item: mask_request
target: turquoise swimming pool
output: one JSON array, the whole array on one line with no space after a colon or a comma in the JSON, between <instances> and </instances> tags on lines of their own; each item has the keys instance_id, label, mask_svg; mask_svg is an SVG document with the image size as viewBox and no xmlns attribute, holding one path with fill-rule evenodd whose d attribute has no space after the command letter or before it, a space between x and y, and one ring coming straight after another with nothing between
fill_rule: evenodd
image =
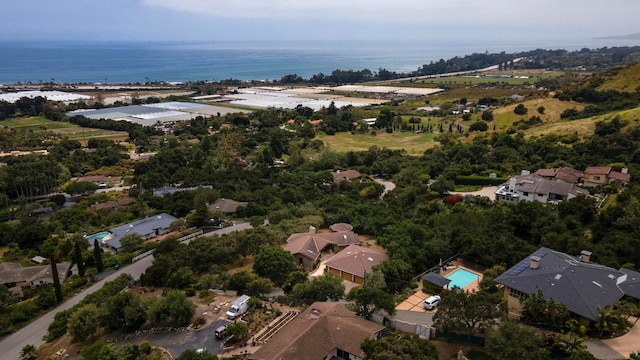
<instances>
[{"instance_id":1,"label":"turquoise swimming pool","mask_svg":"<svg viewBox=\"0 0 640 360\"><path fill-rule=\"evenodd\" d=\"M91 243L93 243L96 239L99 241L103 240L102 239L107 237L111 235L109 232L105 231L103 232L97 233L86 237L87 241L88 241Z\"/></svg>"},{"instance_id":2,"label":"turquoise swimming pool","mask_svg":"<svg viewBox=\"0 0 640 360\"><path fill-rule=\"evenodd\" d=\"M479 275L462 268L461 268L445 276L447 278L451 281L448 288L458 287L463 289L470 284L478 279Z\"/></svg>"}]
</instances>

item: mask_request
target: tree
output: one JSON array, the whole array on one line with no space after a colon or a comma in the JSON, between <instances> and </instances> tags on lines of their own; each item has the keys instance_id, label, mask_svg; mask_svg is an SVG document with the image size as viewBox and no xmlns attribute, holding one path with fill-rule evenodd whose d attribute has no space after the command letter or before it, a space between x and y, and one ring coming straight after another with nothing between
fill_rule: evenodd
<instances>
[{"instance_id":1,"label":"tree","mask_svg":"<svg viewBox=\"0 0 640 360\"><path fill-rule=\"evenodd\" d=\"M515 114L520 115L525 115L528 111L528 109L522 104L518 104L513 110Z\"/></svg>"},{"instance_id":2,"label":"tree","mask_svg":"<svg viewBox=\"0 0 640 360\"><path fill-rule=\"evenodd\" d=\"M101 314L101 324L111 330L116 330L122 328L128 331L133 331L140 327L146 320L146 307L138 296L130 292L121 292L109 298L103 306Z\"/></svg>"},{"instance_id":3,"label":"tree","mask_svg":"<svg viewBox=\"0 0 640 360\"><path fill-rule=\"evenodd\" d=\"M55 293L56 300L58 304L63 302L62 301L64 300L63 296L59 277L58 273L57 266L55 259L53 255L51 255L50 258L51 273L52 275Z\"/></svg>"},{"instance_id":4,"label":"tree","mask_svg":"<svg viewBox=\"0 0 640 360\"><path fill-rule=\"evenodd\" d=\"M97 239L95 239L94 242L94 247L93 252L95 260L95 262L98 273L101 273L104 269L104 267L102 257L102 253L103 251Z\"/></svg>"},{"instance_id":5,"label":"tree","mask_svg":"<svg viewBox=\"0 0 640 360\"><path fill-rule=\"evenodd\" d=\"M422 339L415 335L401 335L399 336L393 336L385 337L380 340L367 339L361 344L361 348L364 352L363 360L402 360L406 359L419 360L437 360L439 356L437 349L433 343L428 340Z\"/></svg>"},{"instance_id":6,"label":"tree","mask_svg":"<svg viewBox=\"0 0 640 360\"><path fill-rule=\"evenodd\" d=\"M543 360L549 358L548 350L542 347L542 342L539 336L533 331L523 327L512 321L503 321L495 332L494 331L488 336L485 347L489 352L493 356L498 360L526 359L535 360Z\"/></svg>"},{"instance_id":7,"label":"tree","mask_svg":"<svg viewBox=\"0 0 640 360\"><path fill-rule=\"evenodd\" d=\"M289 274L295 270L295 260L291 252L278 247L265 247L256 255L253 267L254 272L260 276L269 278L278 286L282 284Z\"/></svg>"},{"instance_id":8,"label":"tree","mask_svg":"<svg viewBox=\"0 0 640 360\"><path fill-rule=\"evenodd\" d=\"M139 234L135 233L131 233L124 236L120 239L121 244L123 248L123 251L128 253L136 251L140 246L143 242L142 238Z\"/></svg>"},{"instance_id":9,"label":"tree","mask_svg":"<svg viewBox=\"0 0 640 360\"><path fill-rule=\"evenodd\" d=\"M572 332L568 332L560 335L558 341L560 346L563 351L569 355L571 355L575 352L587 350L583 339Z\"/></svg>"},{"instance_id":10,"label":"tree","mask_svg":"<svg viewBox=\"0 0 640 360\"><path fill-rule=\"evenodd\" d=\"M494 119L493 115L493 111L491 110L486 110L482 112L481 119L485 121L491 121Z\"/></svg>"},{"instance_id":11,"label":"tree","mask_svg":"<svg viewBox=\"0 0 640 360\"><path fill-rule=\"evenodd\" d=\"M430 189L441 195L447 194L450 190L451 191L455 190L455 184L453 181L445 179L446 178L438 178L437 180L430 185Z\"/></svg>"},{"instance_id":12,"label":"tree","mask_svg":"<svg viewBox=\"0 0 640 360\"><path fill-rule=\"evenodd\" d=\"M167 320L170 320L178 326L183 326L189 323L195 312L195 306L191 300L187 298L183 292L176 290L168 290L163 293L163 297L150 304L148 308L148 314L149 318L152 322L157 323Z\"/></svg>"},{"instance_id":13,"label":"tree","mask_svg":"<svg viewBox=\"0 0 640 360\"><path fill-rule=\"evenodd\" d=\"M362 286L352 289L346 298L353 302L352 307L356 314L360 316L368 319L372 314L381 309L386 311L390 315L395 315L395 302L392 294L386 291L386 284L384 281L384 276L380 271L375 271L365 278L365 282Z\"/></svg>"},{"instance_id":14,"label":"tree","mask_svg":"<svg viewBox=\"0 0 640 360\"><path fill-rule=\"evenodd\" d=\"M285 282L281 287L285 294L290 294L293 292L295 285L309 282L309 279L306 273L302 271L294 271L290 273Z\"/></svg>"},{"instance_id":15,"label":"tree","mask_svg":"<svg viewBox=\"0 0 640 360\"><path fill-rule=\"evenodd\" d=\"M34 345L28 344L23 347L22 348L20 354L20 360L36 360L38 356L37 353L37 349Z\"/></svg>"},{"instance_id":16,"label":"tree","mask_svg":"<svg viewBox=\"0 0 640 360\"><path fill-rule=\"evenodd\" d=\"M482 333L507 318L507 309L506 305L499 294L493 294L481 291L470 293L458 288L454 289L444 294L438 306L438 310L434 316L434 326L443 331L466 334Z\"/></svg>"},{"instance_id":17,"label":"tree","mask_svg":"<svg viewBox=\"0 0 640 360\"><path fill-rule=\"evenodd\" d=\"M544 106L540 106L537 108L537 112L540 114L544 114L545 108Z\"/></svg>"},{"instance_id":18,"label":"tree","mask_svg":"<svg viewBox=\"0 0 640 360\"><path fill-rule=\"evenodd\" d=\"M293 296L300 299L304 299L312 301L336 301L344 296L345 287L341 278L329 272L325 272L322 276L316 277L311 281L302 282L293 287Z\"/></svg>"},{"instance_id":19,"label":"tree","mask_svg":"<svg viewBox=\"0 0 640 360\"><path fill-rule=\"evenodd\" d=\"M482 121L476 121L470 125L469 130L470 132L481 131L486 131L488 130L488 126L486 122Z\"/></svg>"},{"instance_id":20,"label":"tree","mask_svg":"<svg viewBox=\"0 0 640 360\"><path fill-rule=\"evenodd\" d=\"M595 325L596 328L600 330L600 337L605 332L611 333L619 330L623 330L626 326L625 321L618 316L615 312L611 306L597 306L598 314L598 319Z\"/></svg>"},{"instance_id":21,"label":"tree","mask_svg":"<svg viewBox=\"0 0 640 360\"><path fill-rule=\"evenodd\" d=\"M496 278L507 270L504 265L496 265L488 269L483 272L483 277L480 283L480 290L490 292L496 293L495 292L499 291L497 284L494 280Z\"/></svg>"},{"instance_id":22,"label":"tree","mask_svg":"<svg viewBox=\"0 0 640 360\"><path fill-rule=\"evenodd\" d=\"M90 337L93 341L93 337L98 327L100 316L100 312L95 304L87 304L78 308L69 320L68 327L69 334L71 335L74 342L83 341Z\"/></svg>"},{"instance_id":23,"label":"tree","mask_svg":"<svg viewBox=\"0 0 640 360\"><path fill-rule=\"evenodd\" d=\"M95 192L99 187L99 186L93 183L89 182L74 182L66 187L66 192L73 195L84 194L89 194Z\"/></svg>"},{"instance_id":24,"label":"tree","mask_svg":"<svg viewBox=\"0 0 640 360\"><path fill-rule=\"evenodd\" d=\"M230 336L233 336L234 342L239 342L243 340L246 336L247 335L249 330L247 325L245 323L241 322L237 322L235 323L227 325L226 334Z\"/></svg>"},{"instance_id":25,"label":"tree","mask_svg":"<svg viewBox=\"0 0 640 360\"><path fill-rule=\"evenodd\" d=\"M389 259L374 267L373 271L379 270L384 276L387 291L393 294L398 293L405 289L410 287L414 274L410 264L400 259Z\"/></svg>"},{"instance_id":26,"label":"tree","mask_svg":"<svg viewBox=\"0 0 640 360\"><path fill-rule=\"evenodd\" d=\"M110 345L99 340L94 343L84 348L82 351L83 360L111 360L116 359L116 354Z\"/></svg>"}]
</instances>

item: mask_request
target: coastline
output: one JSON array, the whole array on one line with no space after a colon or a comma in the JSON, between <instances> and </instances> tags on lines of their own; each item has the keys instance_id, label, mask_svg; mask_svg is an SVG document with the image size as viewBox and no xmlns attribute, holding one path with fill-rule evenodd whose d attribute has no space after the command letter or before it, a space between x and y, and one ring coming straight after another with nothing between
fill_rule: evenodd
<instances>
[{"instance_id":1,"label":"coastline","mask_svg":"<svg viewBox=\"0 0 640 360\"><path fill-rule=\"evenodd\" d=\"M152 82L218 81L226 79L235 79L243 81L265 81L279 79L284 75L295 74L307 79L319 73L329 74L336 69L357 71L368 69L374 72L383 69L400 73L415 71L424 64L477 53L515 53L542 48L551 49L579 50L584 47L593 48L640 45L640 39L602 39L560 40L548 43L507 41L488 41L484 43L442 39L438 41L409 41L405 40L381 41L286 41L274 42L94 42L72 41L50 42L34 41L28 42L0 41L0 46L3 50L0 54L0 84L51 82L70 84L92 83L109 84L130 84Z\"/></svg>"}]
</instances>

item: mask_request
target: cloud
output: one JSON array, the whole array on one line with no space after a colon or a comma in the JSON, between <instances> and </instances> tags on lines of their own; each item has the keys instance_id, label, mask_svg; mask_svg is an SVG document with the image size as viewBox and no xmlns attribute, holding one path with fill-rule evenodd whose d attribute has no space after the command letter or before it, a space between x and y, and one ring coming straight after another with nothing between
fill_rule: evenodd
<instances>
[{"instance_id":1,"label":"cloud","mask_svg":"<svg viewBox=\"0 0 640 360\"><path fill-rule=\"evenodd\" d=\"M406 0L395 1L383 0L262 0L141 0L144 5L200 14L221 18L269 19L289 19L294 18L321 19L348 19L359 22L366 21L377 21L385 23L426 22L444 23L465 25L470 24L503 24L507 26L516 26L520 24L562 25L558 23L602 27L600 20L609 26L619 23L635 23L634 17L640 10L640 2L636 0L548 0L526 1L500 0ZM615 20L614 24L605 20Z\"/></svg>"}]
</instances>

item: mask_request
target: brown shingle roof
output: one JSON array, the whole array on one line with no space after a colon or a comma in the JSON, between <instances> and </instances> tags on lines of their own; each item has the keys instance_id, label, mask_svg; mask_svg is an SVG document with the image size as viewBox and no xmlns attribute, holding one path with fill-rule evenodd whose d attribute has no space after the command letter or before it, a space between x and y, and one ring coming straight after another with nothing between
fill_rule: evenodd
<instances>
[{"instance_id":1,"label":"brown shingle roof","mask_svg":"<svg viewBox=\"0 0 640 360\"><path fill-rule=\"evenodd\" d=\"M300 233L292 234L287 240L287 244L284 249L294 254L301 254L313 260L317 259L321 252L327 245L332 244L342 247L352 244L359 244L360 242L358 235L350 231L346 232L339 232L315 234L313 233Z\"/></svg>"},{"instance_id":2,"label":"brown shingle roof","mask_svg":"<svg viewBox=\"0 0 640 360\"><path fill-rule=\"evenodd\" d=\"M608 175L609 178L620 182L628 183L630 180L630 174L626 173L622 173L617 171L611 171Z\"/></svg>"},{"instance_id":3,"label":"brown shingle roof","mask_svg":"<svg viewBox=\"0 0 640 360\"><path fill-rule=\"evenodd\" d=\"M583 173L578 170L572 168L566 167L562 167L558 169L557 170L555 176L557 180L566 181L564 182L570 183L574 183L578 181L582 176L583 178Z\"/></svg>"},{"instance_id":4,"label":"brown shingle roof","mask_svg":"<svg viewBox=\"0 0 640 360\"><path fill-rule=\"evenodd\" d=\"M209 206L210 210L214 212L219 211L225 214L235 213L239 207L246 207L248 204L248 202L240 202L230 199L220 198L216 200Z\"/></svg>"},{"instance_id":5,"label":"brown shingle roof","mask_svg":"<svg viewBox=\"0 0 640 360\"><path fill-rule=\"evenodd\" d=\"M325 264L328 267L364 278L366 273L372 273L372 267L377 265L388 259L387 255L383 253L367 248L356 245L350 245L329 259Z\"/></svg>"},{"instance_id":6,"label":"brown shingle roof","mask_svg":"<svg viewBox=\"0 0 640 360\"><path fill-rule=\"evenodd\" d=\"M585 175L606 175L611 171L611 167L589 167L584 171Z\"/></svg>"},{"instance_id":7,"label":"brown shingle roof","mask_svg":"<svg viewBox=\"0 0 640 360\"><path fill-rule=\"evenodd\" d=\"M555 177L556 171L558 169L552 168L550 169L538 169L535 173L535 175L538 175L544 177Z\"/></svg>"},{"instance_id":8,"label":"brown shingle roof","mask_svg":"<svg viewBox=\"0 0 640 360\"><path fill-rule=\"evenodd\" d=\"M135 198L128 197L115 201L110 201L93 205L92 204L91 208L93 211L97 211L103 209L107 209L116 208L120 206L130 205L131 204L136 202Z\"/></svg>"},{"instance_id":9,"label":"brown shingle roof","mask_svg":"<svg viewBox=\"0 0 640 360\"><path fill-rule=\"evenodd\" d=\"M337 184L338 183L345 180L350 180L361 177L362 175L358 171L354 170L336 170L338 171L332 173L333 178L333 182Z\"/></svg>"},{"instance_id":10,"label":"brown shingle roof","mask_svg":"<svg viewBox=\"0 0 640 360\"><path fill-rule=\"evenodd\" d=\"M360 357L364 355L359 345L365 340L372 338L378 333L383 330L384 326L358 317L343 305L339 303L316 302L274 335L269 342L256 351L249 359L260 360L323 360L336 348L343 350Z\"/></svg>"},{"instance_id":11,"label":"brown shingle roof","mask_svg":"<svg viewBox=\"0 0 640 360\"><path fill-rule=\"evenodd\" d=\"M353 230L353 226L351 224L343 223L336 223L332 225L331 224L330 229L335 232L340 232L351 231Z\"/></svg>"}]
</instances>

